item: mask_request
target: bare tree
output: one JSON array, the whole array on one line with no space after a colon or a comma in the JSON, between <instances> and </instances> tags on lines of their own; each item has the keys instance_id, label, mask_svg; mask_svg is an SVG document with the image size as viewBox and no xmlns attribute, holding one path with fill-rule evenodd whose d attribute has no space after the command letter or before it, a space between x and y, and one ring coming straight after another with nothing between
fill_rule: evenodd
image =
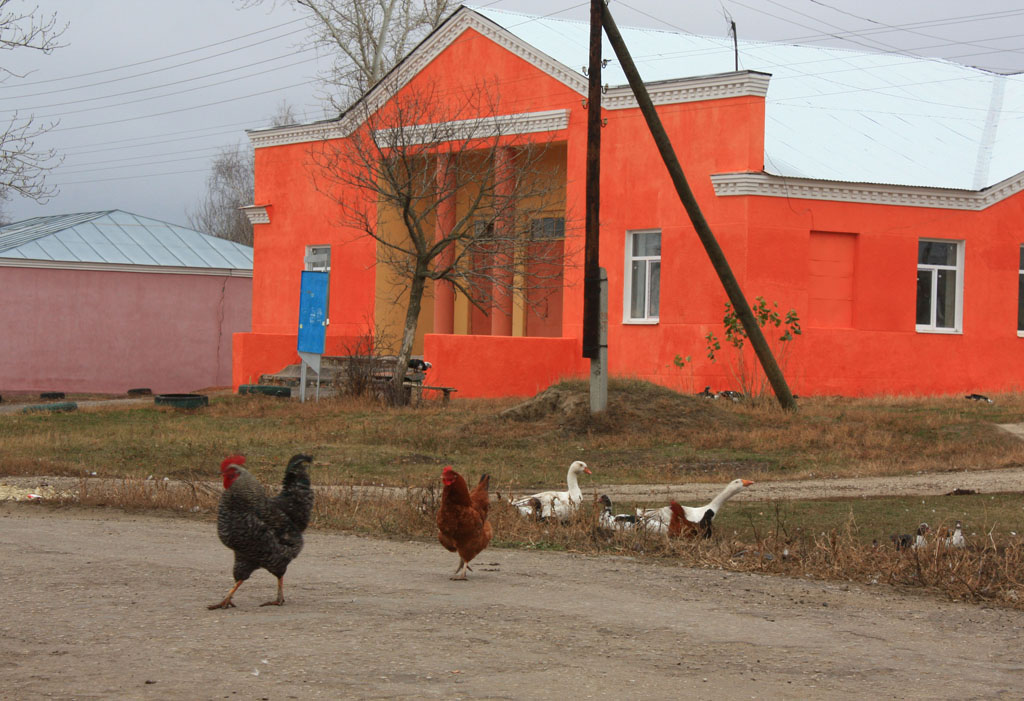
<instances>
[{"instance_id":1,"label":"bare tree","mask_svg":"<svg viewBox=\"0 0 1024 701\"><path fill-rule=\"evenodd\" d=\"M376 240L378 260L409 296L396 360L393 396L400 397L428 282L450 286L477 308L491 315L512 315L512 303L529 305L561 285L563 265L572 257L565 241L545 238L544 224L554 221L564 224L564 152L555 152L545 137L522 133L521 117L502 115L491 90L477 85L460 95L407 88L374 113L361 102L361 126L347 139L318 141L310 150L310 175L316 188L340 206L339 224ZM445 226L437 227L438 217L445 217Z\"/></svg>"},{"instance_id":2,"label":"bare tree","mask_svg":"<svg viewBox=\"0 0 1024 701\"><path fill-rule=\"evenodd\" d=\"M254 151L247 145L237 144L230 147L222 148L213 160L206 184L206 191L196 208L188 212L189 223L192 228L214 236L250 246L253 244L253 229L241 207L252 204L254 194Z\"/></svg>"},{"instance_id":3,"label":"bare tree","mask_svg":"<svg viewBox=\"0 0 1024 701\"><path fill-rule=\"evenodd\" d=\"M335 55L334 63L321 78L328 102L340 112L351 106L364 92L377 83L424 37L439 25L459 4L450 0L272 0L290 4L300 9L309 18L315 45ZM246 0L245 5L252 6L264 3L268 0Z\"/></svg>"},{"instance_id":4,"label":"bare tree","mask_svg":"<svg viewBox=\"0 0 1024 701\"><path fill-rule=\"evenodd\" d=\"M40 149L35 140L54 127L56 123L39 124L32 116L24 117L16 112L0 128L0 199L7 199L12 192L39 201L45 201L56 192L55 188L46 184L46 175L61 162L54 149ZM38 13L38 8L26 11L12 7L12 0L0 0L0 50L32 49L47 54L59 47L58 40L66 27L58 27L56 14L47 16ZM0 65L0 83L22 76Z\"/></svg>"},{"instance_id":5,"label":"bare tree","mask_svg":"<svg viewBox=\"0 0 1024 701\"><path fill-rule=\"evenodd\" d=\"M241 207L252 204L254 195L254 151L249 145L237 144L230 147L222 148L212 161L210 174L207 179L207 190L195 208L188 212L189 225L194 228L208 234L247 245L253 245L253 228ZM298 122L293 106L282 100L278 105L276 113L271 117L271 126L285 126Z\"/></svg>"}]
</instances>

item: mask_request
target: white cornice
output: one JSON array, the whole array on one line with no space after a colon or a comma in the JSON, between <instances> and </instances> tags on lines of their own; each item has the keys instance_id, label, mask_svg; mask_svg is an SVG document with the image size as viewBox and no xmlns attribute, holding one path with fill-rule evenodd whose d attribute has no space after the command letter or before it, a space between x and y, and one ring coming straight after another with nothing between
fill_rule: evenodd
<instances>
[{"instance_id":1,"label":"white cornice","mask_svg":"<svg viewBox=\"0 0 1024 701\"><path fill-rule=\"evenodd\" d=\"M400 130L403 135L402 142L408 144L414 144L469 139L486 139L498 136L523 134L562 130L567 128L569 120L569 109L496 116L485 118L455 121L435 124L417 125L393 129L374 131L374 138L380 145L385 146L392 142L393 134Z\"/></svg>"},{"instance_id":2,"label":"white cornice","mask_svg":"<svg viewBox=\"0 0 1024 701\"><path fill-rule=\"evenodd\" d=\"M761 173L726 173L711 175L716 196L758 196L885 205L907 206L976 211L982 210L1019 192L1024 188L1024 173L1018 174L984 190L976 191L897 185L882 185L783 177Z\"/></svg>"},{"instance_id":3,"label":"white cornice","mask_svg":"<svg viewBox=\"0 0 1024 701\"><path fill-rule=\"evenodd\" d=\"M559 81L581 96L588 94L588 81L582 73L572 70L469 8L463 7L418 46L354 107L337 119L310 124L247 131L250 141L254 148L309 142L346 137L362 123L364 115L373 112L394 95L456 40L466 29L473 29L503 48ZM753 71L738 72L669 81L647 85L654 104L664 104L745 96L765 96L770 75ZM601 102L604 109L629 109L637 106L628 85L610 89Z\"/></svg>"},{"instance_id":4,"label":"white cornice","mask_svg":"<svg viewBox=\"0 0 1024 701\"><path fill-rule=\"evenodd\" d=\"M252 278L252 269L210 268L201 268L178 266L166 266L85 262L11 258L0 257L0 267L51 269L141 273L192 275Z\"/></svg>"},{"instance_id":5,"label":"white cornice","mask_svg":"<svg viewBox=\"0 0 1024 701\"><path fill-rule=\"evenodd\" d=\"M769 74L752 71L720 74L646 84L652 102L656 105L672 104L747 96L764 97L767 93L770 78ZM636 108L638 104L629 85L609 89L602 99L602 107L611 110Z\"/></svg>"},{"instance_id":6,"label":"white cornice","mask_svg":"<svg viewBox=\"0 0 1024 701\"><path fill-rule=\"evenodd\" d=\"M269 212L266 205L248 205L239 208L246 216L250 224L270 224Z\"/></svg>"}]
</instances>

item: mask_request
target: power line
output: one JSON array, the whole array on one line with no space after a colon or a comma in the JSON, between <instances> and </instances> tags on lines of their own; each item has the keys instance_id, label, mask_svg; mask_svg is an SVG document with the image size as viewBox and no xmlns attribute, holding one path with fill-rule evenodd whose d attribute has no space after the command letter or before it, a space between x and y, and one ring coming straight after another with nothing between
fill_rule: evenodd
<instances>
[{"instance_id":1,"label":"power line","mask_svg":"<svg viewBox=\"0 0 1024 701\"><path fill-rule=\"evenodd\" d=\"M189 49L155 58L75 75L48 79L6 86L0 84L0 89L31 86L76 79L125 69L143 65L215 47L262 33L279 29L303 20L299 18L276 26L256 31L230 39L216 42L193 49ZM289 36L306 30L300 29L258 42L201 58L167 67L133 75L101 82L60 89L29 95L18 96L17 99L88 87L149 75L158 72L192 64L203 60L207 60Z\"/></svg>"},{"instance_id":2,"label":"power line","mask_svg":"<svg viewBox=\"0 0 1024 701\"><path fill-rule=\"evenodd\" d=\"M82 129L98 127L164 116L241 100L277 92L283 89L294 88L315 83L317 81L311 80L284 87L278 87L254 93L197 105L156 113L106 121L101 123L63 127L51 129L47 133L63 132Z\"/></svg>"},{"instance_id":3,"label":"power line","mask_svg":"<svg viewBox=\"0 0 1024 701\"><path fill-rule=\"evenodd\" d=\"M36 118L43 120L58 119L67 115L104 110L150 101L197 91L229 83L234 83L251 78L309 63L316 60L315 56L313 59L306 59L250 74L187 88L180 90L107 105L103 105L64 112L57 114L40 116ZM64 104L73 104L108 98L89 98L87 99ZM242 66L221 72L220 74L233 72L249 66ZM256 65L279 59L277 58L255 62L249 65ZM191 82L195 79L179 80L177 84ZM140 92L156 88L144 88L132 92ZM0 110L0 112L15 112L23 110Z\"/></svg>"}]
</instances>

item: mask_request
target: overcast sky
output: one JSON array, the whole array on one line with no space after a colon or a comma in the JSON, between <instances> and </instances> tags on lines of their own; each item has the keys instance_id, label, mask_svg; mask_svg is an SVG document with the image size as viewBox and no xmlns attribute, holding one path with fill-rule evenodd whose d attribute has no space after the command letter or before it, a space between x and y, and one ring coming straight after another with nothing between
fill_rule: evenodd
<instances>
[{"instance_id":1,"label":"overcast sky","mask_svg":"<svg viewBox=\"0 0 1024 701\"><path fill-rule=\"evenodd\" d=\"M48 179L60 192L46 204L14 198L4 206L12 221L42 215L117 209L187 226L187 213L200 200L212 155L223 147L246 142L245 129L265 126L284 101L306 122L327 116L317 94L318 56L303 47L306 31L303 18L284 0L249 9L228 0L37 0L43 12L55 11L67 28L60 42L66 45L48 56L26 51L0 53L0 64L23 75L0 84L0 116L9 121L13 110L56 125L37 145L55 148L65 159ZM825 44L856 49L933 56L1004 72L1024 72L1024 9L1019 0L988 0L976 4L950 0L645 0L613 1L609 5L619 26L642 26L724 36L728 30L727 15L737 22L739 38ZM551 16L587 19L588 3L569 0L495 0L470 4Z\"/></svg>"}]
</instances>

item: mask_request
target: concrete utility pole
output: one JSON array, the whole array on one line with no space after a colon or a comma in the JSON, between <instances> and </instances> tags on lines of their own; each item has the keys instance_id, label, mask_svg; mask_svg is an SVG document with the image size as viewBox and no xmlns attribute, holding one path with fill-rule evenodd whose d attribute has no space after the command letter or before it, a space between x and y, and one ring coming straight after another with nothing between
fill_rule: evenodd
<instances>
[{"instance_id":1,"label":"concrete utility pole","mask_svg":"<svg viewBox=\"0 0 1024 701\"><path fill-rule=\"evenodd\" d=\"M588 74L589 83L587 105L588 117L586 169L586 184L583 339L583 357L591 359L590 401L592 414L604 411L607 407L607 348L606 325L607 308L606 277L603 282L599 259L600 214L600 152L602 121L601 114L602 18L605 0L591 0L590 43Z\"/></svg>"},{"instance_id":2,"label":"concrete utility pole","mask_svg":"<svg viewBox=\"0 0 1024 701\"><path fill-rule=\"evenodd\" d=\"M605 6L601 14L603 26L618 59L624 71L679 196L739 319L743 326L781 406L788 410L794 410L796 406L793 396L723 252L703 215L675 154L670 140L659 118L645 86L609 11Z\"/></svg>"}]
</instances>

